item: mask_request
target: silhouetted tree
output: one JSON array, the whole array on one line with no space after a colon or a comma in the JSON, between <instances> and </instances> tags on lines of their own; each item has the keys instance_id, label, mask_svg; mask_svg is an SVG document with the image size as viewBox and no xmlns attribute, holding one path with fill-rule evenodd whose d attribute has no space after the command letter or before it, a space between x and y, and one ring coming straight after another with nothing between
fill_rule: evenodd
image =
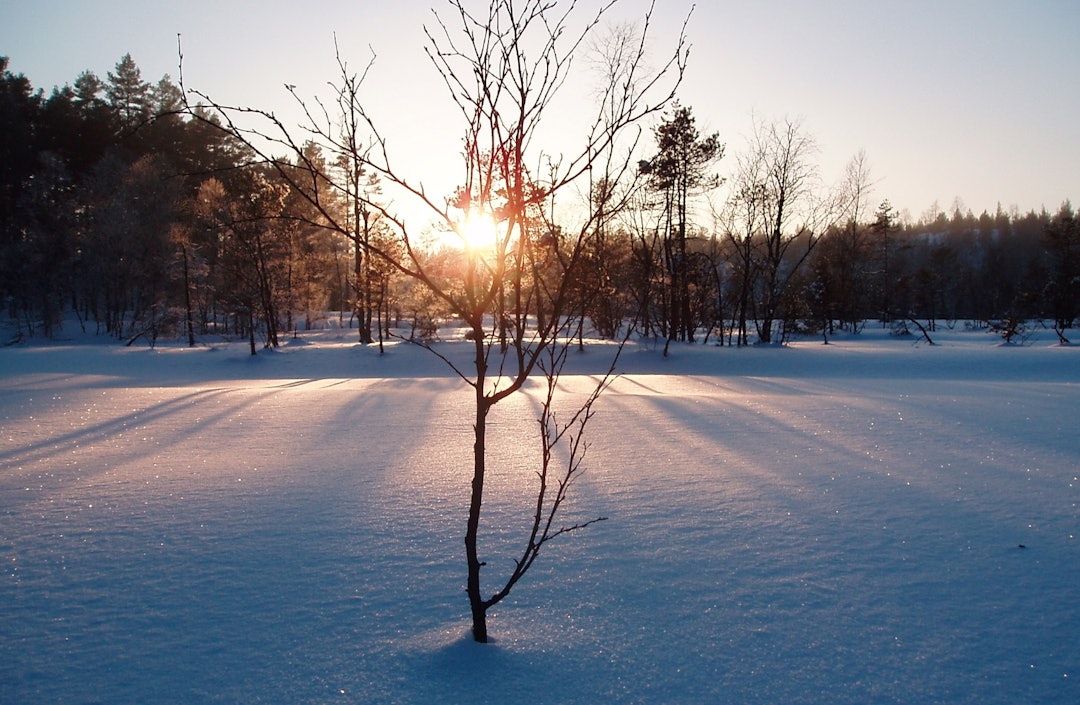
<instances>
[{"instance_id":1,"label":"silhouetted tree","mask_svg":"<svg viewBox=\"0 0 1080 705\"><path fill-rule=\"evenodd\" d=\"M698 192L714 188L721 182L710 170L711 166L723 156L724 147L716 134L701 136L690 109L675 103L671 114L655 130L657 153L650 159L640 163L640 169L648 178L649 188L661 199L658 205L667 298L664 325L667 339L694 342L696 323L691 314L691 253L688 249L688 234L692 228L691 198Z\"/></svg>"},{"instance_id":2,"label":"silhouetted tree","mask_svg":"<svg viewBox=\"0 0 1080 705\"><path fill-rule=\"evenodd\" d=\"M8 69L8 58L0 55L0 298L6 301L10 313L15 314L15 297L23 295L21 291L27 283L19 267L20 230L16 220L16 211L29 177L34 171L38 158L35 142L35 126L40 108L40 95L35 93L29 80L21 74L12 74Z\"/></svg>"},{"instance_id":3,"label":"silhouetted tree","mask_svg":"<svg viewBox=\"0 0 1080 705\"><path fill-rule=\"evenodd\" d=\"M1080 307L1080 226L1070 202L1065 202L1046 227L1046 240L1050 261L1050 279L1047 285L1047 295L1058 336L1064 340L1064 330L1072 327Z\"/></svg>"},{"instance_id":4,"label":"silhouetted tree","mask_svg":"<svg viewBox=\"0 0 1080 705\"><path fill-rule=\"evenodd\" d=\"M116 120L117 128L120 133L130 133L149 119L151 115L151 85L142 79L141 71L130 54L125 54L115 66L115 72L108 72L104 88L106 99Z\"/></svg>"},{"instance_id":5,"label":"silhouetted tree","mask_svg":"<svg viewBox=\"0 0 1080 705\"><path fill-rule=\"evenodd\" d=\"M738 305L739 339L743 341L748 311L752 307L759 341L766 344L783 341L785 333L781 324L780 340L774 340L775 325L791 318L782 307L793 299L787 290L789 284L825 232L843 217L844 209L834 196L826 193L821 184L816 163L812 160L818 150L816 144L795 121L785 120L780 122L757 121L744 153L738 155L737 173L722 218L729 238L739 254L736 260L742 282Z\"/></svg>"},{"instance_id":6,"label":"silhouetted tree","mask_svg":"<svg viewBox=\"0 0 1080 705\"><path fill-rule=\"evenodd\" d=\"M853 332L858 332L860 323L868 314L869 295L872 264L870 230L863 221L871 184L869 168L865 153L860 151L849 162L837 194L838 206L844 213L838 224L826 232L815 250L811 261L814 305L827 335L832 333L835 322Z\"/></svg>"},{"instance_id":7,"label":"silhouetted tree","mask_svg":"<svg viewBox=\"0 0 1080 705\"><path fill-rule=\"evenodd\" d=\"M895 212L889 200L883 200L875 213L875 219L870 229L876 241L875 249L876 253L875 261L877 302L876 300L877 315L884 326L891 322L893 278L895 274L891 257L894 244L891 240L897 229Z\"/></svg>"},{"instance_id":8,"label":"silhouetted tree","mask_svg":"<svg viewBox=\"0 0 1080 705\"><path fill-rule=\"evenodd\" d=\"M593 403L609 381L606 375L577 410L556 421L554 400L558 379L581 311L577 280L599 213L588 201L575 207L577 226L557 228L553 216L561 200L595 177L594 168L603 166L603 178L618 180L633 174L633 161L619 147L636 124L666 108L681 77L687 55L681 38L671 57L652 73L645 68L645 38L651 26L651 10L640 32L628 38L620 67L601 87L601 103L586 127L580 147L559 160L534 152L540 128L546 125L576 56L616 3L607 4L575 29L576 10L563 12L545 0L517 3L495 0L476 12L458 0L450 2L459 32L437 13L434 26L427 29L428 54L442 78L463 125L461 176L457 192L439 201L392 162L387 141L360 98L349 89L351 75L343 60L339 109L357 117L369 135L365 146L340 137L341 118L302 106L308 119L301 132L321 143L330 163L345 159L378 176L383 187L422 206L445 230L461 232L469 218L490 218L497 226L491 246L464 248L464 267L449 271L433 269L423 239L382 202L365 201L396 234L397 251L372 246L370 252L426 288L463 322L476 352L469 368L451 366L470 388L474 401L472 483L465 531L466 585L475 641L488 641L487 614L522 578L551 540L600 520L593 519L562 526L555 521L580 470L584 428L593 413ZM519 392L534 372L544 376L547 392L540 411L540 456L535 469L538 485L529 528L506 578L485 591L481 578L480 540L487 473L488 420L498 403ZM214 105L228 130L249 145L285 182L295 186L294 165L302 162L302 143L270 112ZM312 203L333 229L355 239L357 222L346 220L333 204L312 197ZM320 173L309 161L310 178L327 178L339 194L349 188L331 174ZM289 151L289 160L274 158L269 150ZM246 127L259 116L265 129ZM567 448L561 460L555 446Z\"/></svg>"}]
</instances>

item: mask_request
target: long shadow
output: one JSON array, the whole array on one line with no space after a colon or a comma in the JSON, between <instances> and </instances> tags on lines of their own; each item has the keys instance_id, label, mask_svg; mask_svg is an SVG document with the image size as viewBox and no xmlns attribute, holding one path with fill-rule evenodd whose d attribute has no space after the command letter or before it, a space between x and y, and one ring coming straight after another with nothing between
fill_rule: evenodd
<instances>
[{"instance_id":1,"label":"long shadow","mask_svg":"<svg viewBox=\"0 0 1080 705\"><path fill-rule=\"evenodd\" d=\"M30 464L71 448L103 442L122 432L157 422L194 403L211 399L229 393L227 389L194 390L181 396L114 418L49 437L36 442L0 451L0 465ZM227 408L204 420L209 423L229 415L235 408ZM0 474L5 470L0 466Z\"/></svg>"}]
</instances>

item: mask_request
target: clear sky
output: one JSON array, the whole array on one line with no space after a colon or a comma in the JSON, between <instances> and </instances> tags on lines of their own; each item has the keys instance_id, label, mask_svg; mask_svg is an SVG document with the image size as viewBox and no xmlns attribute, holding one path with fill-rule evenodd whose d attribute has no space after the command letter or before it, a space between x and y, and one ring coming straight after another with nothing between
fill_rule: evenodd
<instances>
[{"instance_id":1,"label":"clear sky","mask_svg":"<svg viewBox=\"0 0 1080 705\"><path fill-rule=\"evenodd\" d=\"M865 150L876 183L872 202L888 198L895 207L918 219L935 204L948 213L958 198L966 211L1055 209L1066 199L1080 200L1080 34L1080 3L1075 0L700 0L687 30L694 50L680 101L692 108L702 129L719 132L729 151L717 171L729 174L750 130L753 118L798 118L819 143L822 174L827 181L839 180L846 162L860 149ZM8 55L12 72L22 73L47 93L88 68L104 78L124 53L131 53L147 81L177 74L177 33L183 34L185 82L220 101L285 111L290 100L282 84L295 84L300 94L316 94L338 77L332 38L335 32L345 58L358 70L376 53L371 84L375 112L391 126L391 148L430 154L432 163L456 152L459 130L453 127L445 93L425 56L422 26L444 0L173 1L141 0L0 0L0 55ZM656 47L667 46L692 5L687 0L657 0ZM624 0L614 17L622 21L641 16L645 0ZM409 168L425 168L413 155Z\"/></svg>"}]
</instances>

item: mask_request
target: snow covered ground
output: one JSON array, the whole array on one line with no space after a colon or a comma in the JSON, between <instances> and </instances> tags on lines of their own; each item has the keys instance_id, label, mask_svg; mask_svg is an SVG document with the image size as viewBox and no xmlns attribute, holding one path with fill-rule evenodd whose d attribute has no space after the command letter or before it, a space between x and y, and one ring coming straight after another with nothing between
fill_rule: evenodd
<instances>
[{"instance_id":1,"label":"snow covered ground","mask_svg":"<svg viewBox=\"0 0 1080 705\"><path fill-rule=\"evenodd\" d=\"M1010 348L985 333L944 331L933 348L870 329L827 346L809 340L781 349L674 348L668 360L648 346L631 346L589 430L592 446L566 518L610 518L554 543L490 621L494 644L469 642L462 542L469 465L469 394L438 360L423 350L398 344L381 357L335 333L313 335L251 358L244 343L150 349L74 342L0 348L0 703L980 703L1078 703L1080 692L1080 348L1056 346L1050 333ZM500 407L493 420L493 471L484 548L493 576L507 570L506 549L526 517L536 399L520 394ZM576 394L607 360L601 345L574 357L566 388Z\"/></svg>"}]
</instances>

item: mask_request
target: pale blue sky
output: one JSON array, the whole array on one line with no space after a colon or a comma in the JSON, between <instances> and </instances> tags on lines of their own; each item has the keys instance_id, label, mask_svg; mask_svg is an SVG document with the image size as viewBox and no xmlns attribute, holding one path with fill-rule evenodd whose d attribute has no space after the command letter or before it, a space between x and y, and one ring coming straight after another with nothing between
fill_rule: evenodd
<instances>
[{"instance_id":1,"label":"pale blue sky","mask_svg":"<svg viewBox=\"0 0 1080 705\"><path fill-rule=\"evenodd\" d=\"M699 1L688 30L694 53L680 97L707 130L718 131L729 150L717 171L728 174L751 126L751 116L799 118L820 143L822 175L828 181L839 180L845 163L859 149L865 149L876 182L873 203L885 198L917 218L935 203L950 212L956 198L976 213L998 207L1055 210L1065 198L1080 199L1080 33L1080 3L1073 0L823 0L815 1ZM0 0L0 55L10 56L11 68L47 92L89 68L102 77L129 51L149 81L177 72L176 34L183 34L186 83L226 102L287 111L283 83L295 84L302 94L316 93L337 76L332 41L334 31L349 62L359 69L373 48L378 56L372 79L376 111L391 126L392 148L423 151L436 161L455 152L457 131L442 110L448 103L423 53L422 25L442 0L264 2L119 0ZM657 46L673 36L691 3L681 0L657 0ZM624 0L616 16L625 20L640 16L645 0ZM409 169L426 168L413 154Z\"/></svg>"}]
</instances>

